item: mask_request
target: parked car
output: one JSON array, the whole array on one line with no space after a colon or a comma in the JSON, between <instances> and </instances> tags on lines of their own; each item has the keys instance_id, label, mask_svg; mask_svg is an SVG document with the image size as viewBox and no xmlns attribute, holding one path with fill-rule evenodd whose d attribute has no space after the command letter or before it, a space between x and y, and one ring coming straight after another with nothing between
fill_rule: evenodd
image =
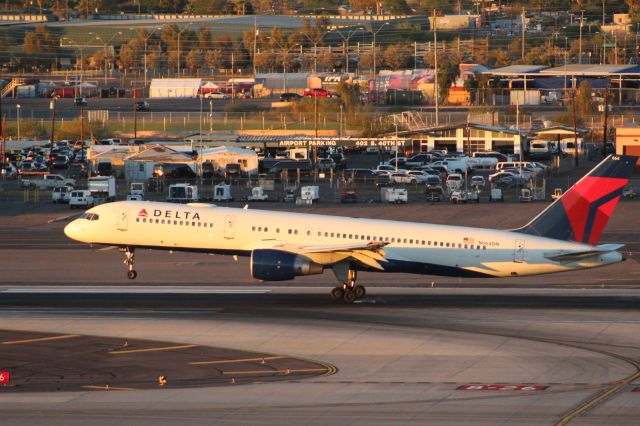
<instances>
[{"instance_id":1,"label":"parked car","mask_svg":"<svg viewBox=\"0 0 640 426\"><path fill-rule=\"evenodd\" d=\"M423 166L427 164L432 161L433 161L433 157L431 154L427 154L421 153L422 154L417 154L409 158L405 161L406 166L409 167L418 167Z\"/></svg>"},{"instance_id":2,"label":"parked car","mask_svg":"<svg viewBox=\"0 0 640 426\"><path fill-rule=\"evenodd\" d=\"M76 97L74 100L74 105L77 106L87 106L87 101L85 97Z\"/></svg>"},{"instance_id":3,"label":"parked car","mask_svg":"<svg viewBox=\"0 0 640 426\"><path fill-rule=\"evenodd\" d=\"M279 100L282 102L294 102L303 98L303 96L296 93L283 93L282 95L281 93Z\"/></svg>"},{"instance_id":4,"label":"parked car","mask_svg":"<svg viewBox=\"0 0 640 426\"><path fill-rule=\"evenodd\" d=\"M81 163L73 163L69 165L68 176L72 178L86 178L88 173L85 165Z\"/></svg>"},{"instance_id":5,"label":"parked car","mask_svg":"<svg viewBox=\"0 0 640 426\"><path fill-rule=\"evenodd\" d=\"M205 99L217 99L226 100L230 98L230 96L224 93L220 92L208 92L210 93L205 93L204 96Z\"/></svg>"},{"instance_id":6,"label":"parked car","mask_svg":"<svg viewBox=\"0 0 640 426\"><path fill-rule=\"evenodd\" d=\"M69 167L70 160L68 156L64 155L57 155L55 159L53 164L53 168L58 169L64 169Z\"/></svg>"},{"instance_id":7,"label":"parked car","mask_svg":"<svg viewBox=\"0 0 640 426\"><path fill-rule=\"evenodd\" d=\"M239 177L241 174L241 168L240 164L236 163L229 163L225 165L224 176L226 178L235 177Z\"/></svg>"},{"instance_id":8,"label":"parked car","mask_svg":"<svg viewBox=\"0 0 640 426\"><path fill-rule=\"evenodd\" d=\"M135 111L141 112L145 111L145 112L150 110L150 106L148 102L146 101L139 101L135 103Z\"/></svg>"},{"instance_id":9,"label":"parked car","mask_svg":"<svg viewBox=\"0 0 640 426\"><path fill-rule=\"evenodd\" d=\"M409 183L414 184L418 182L418 178L409 174L405 172L395 172L390 175L390 180L395 183Z\"/></svg>"},{"instance_id":10,"label":"parked car","mask_svg":"<svg viewBox=\"0 0 640 426\"><path fill-rule=\"evenodd\" d=\"M418 183L426 183L427 180L430 175L431 177L431 175L423 171L419 170L410 170L409 172L408 170L407 174L416 178Z\"/></svg>"},{"instance_id":11,"label":"parked car","mask_svg":"<svg viewBox=\"0 0 640 426\"><path fill-rule=\"evenodd\" d=\"M363 168L354 168L350 169L346 169L342 172L345 179L364 180L374 180L377 175L372 170Z\"/></svg>"},{"instance_id":12,"label":"parked car","mask_svg":"<svg viewBox=\"0 0 640 426\"><path fill-rule=\"evenodd\" d=\"M482 188L485 186L486 182L484 177L482 176L477 176L477 175L472 177L470 183L471 187L478 188Z\"/></svg>"},{"instance_id":13,"label":"parked car","mask_svg":"<svg viewBox=\"0 0 640 426\"><path fill-rule=\"evenodd\" d=\"M457 173L453 173L448 175L446 181L446 185L450 190L457 189L461 188L463 186L464 180L463 176L461 174Z\"/></svg>"},{"instance_id":14,"label":"parked car","mask_svg":"<svg viewBox=\"0 0 640 426\"><path fill-rule=\"evenodd\" d=\"M509 171L500 171L489 176L489 182L496 185L501 185L512 186L517 184L521 184L525 179L520 175L516 173Z\"/></svg>"},{"instance_id":15,"label":"parked car","mask_svg":"<svg viewBox=\"0 0 640 426\"><path fill-rule=\"evenodd\" d=\"M18 172L16 168L13 164L9 163L5 163L0 171L1 175L0 176L6 179L9 178L13 178L17 177Z\"/></svg>"},{"instance_id":16,"label":"parked car","mask_svg":"<svg viewBox=\"0 0 640 426\"><path fill-rule=\"evenodd\" d=\"M303 92L303 96L306 97L327 97L331 98L336 97L340 97L338 93L326 90L327 89L319 88L314 88L312 89L307 89Z\"/></svg>"},{"instance_id":17,"label":"parked car","mask_svg":"<svg viewBox=\"0 0 640 426\"><path fill-rule=\"evenodd\" d=\"M335 163L332 158L323 158L318 160L317 165L317 170L320 171L330 171L331 169L335 169L336 164Z\"/></svg>"}]
</instances>

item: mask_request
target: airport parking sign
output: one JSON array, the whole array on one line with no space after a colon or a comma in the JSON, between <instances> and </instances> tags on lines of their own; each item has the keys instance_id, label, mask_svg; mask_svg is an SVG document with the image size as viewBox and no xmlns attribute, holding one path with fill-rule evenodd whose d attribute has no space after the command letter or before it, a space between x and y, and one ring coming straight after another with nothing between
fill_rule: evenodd
<instances>
[{"instance_id":1,"label":"airport parking sign","mask_svg":"<svg viewBox=\"0 0 640 426\"><path fill-rule=\"evenodd\" d=\"M10 373L7 371L0 371L0 385L8 385L10 382Z\"/></svg>"}]
</instances>

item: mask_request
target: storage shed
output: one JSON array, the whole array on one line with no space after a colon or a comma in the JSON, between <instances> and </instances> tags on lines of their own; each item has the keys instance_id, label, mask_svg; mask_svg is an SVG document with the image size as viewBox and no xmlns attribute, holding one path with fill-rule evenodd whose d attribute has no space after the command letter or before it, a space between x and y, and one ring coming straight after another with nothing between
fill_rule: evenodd
<instances>
[{"instance_id":1,"label":"storage shed","mask_svg":"<svg viewBox=\"0 0 640 426\"><path fill-rule=\"evenodd\" d=\"M236 163L240 164L241 170L248 174L253 175L258 173L258 157L256 152L252 150L234 147L224 146L203 150L201 157L202 162L208 161L212 163L215 171L218 172L226 167L227 164L232 163Z\"/></svg>"},{"instance_id":2,"label":"storage shed","mask_svg":"<svg viewBox=\"0 0 640 426\"><path fill-rule=\"evenodd\" d=\"M197 163L191 156L161 145L154 145L146 148L138 153L131 155L125 159L125 178L132 180L145 180L151 177L155 166L160 163L181 163L189 165L197 174L198 170Z\"/></svg>"},{"instance_id":3,"label":"storage shed","mask_svg":"<svg viewBox=\"0 0 640 426\"><path fill-rule=\"evenodd\" d=\"M177 79L152 79L150 86L149 98L197 98L202 83L202 79L192 78L179 78Z\"/></svg>"}]
</instances>

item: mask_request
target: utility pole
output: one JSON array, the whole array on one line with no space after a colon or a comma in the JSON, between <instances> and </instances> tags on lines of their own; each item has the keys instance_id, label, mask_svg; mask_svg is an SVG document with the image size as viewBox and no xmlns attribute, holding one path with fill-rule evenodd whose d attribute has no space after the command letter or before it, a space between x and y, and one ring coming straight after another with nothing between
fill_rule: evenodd
<instances>
[{"instance_id":1,"label":"utility pole","mask_svg":"<svg viewBox=\"0 0 640 426\"><path fill-rule=\"evenodd\" d=\"M132 101L133 111L134 131L134 139L138 138L137 137L137 121L136 100L136 94L135 81L134 84L132 91Z\"/></svg>"},{"instance_id":2,"label":"utility pole","mask_svg":"<svg viewBox=\"0 0 640 426\"><path fill-rule=\"evenodd\" d=\"M253 74L255 79L256 73L256 63L255 63L257 51L257 45L258 37L259 33L257 25L257 18L258 17L254 16L254 34L253 55Z\"/></svg>"},{"instance_id":3,"label":"utility pole","mask_svg":"<svg viewBox=\"0 0 640 426\"><path fill-rule=\"evenodd\" d=\"M436 11L434 8L433 13L433 20L434 42L434 66L435 70L434 77L434 87L435 109L435 123L436 127L439 127L439 105L438 74L437 48L437 36Z\"/></svg>"},{"instance_id":4,"label":"utility pole","mask_svg":"<svg viewBox=\"0 0 640 426\"><path fill-rule=\"evenodd\" d=\"M51 127L50 140L49 163L49 173L53 173L53 165L52 156L54 140L55 122L55 109L56 99L54 98L50 101L51 119Z\"/></svg>"},{"instance_id":5,"label":"utility pole","mask_svg":"<svg viewBox=\"0 0 640 426\"><path fill-rule=\"evenodd\" d=\"M579 29L579 59L578 63L582 65L582 33L584 17L584 10L581 10L581 15Z\"/></svg>"},{"instance_id":6,"label":"utility pole","mask_svg":"<svg viewBox=\"0 0 640 426\"><path fill-rule=\"evenodd\" d=\"M604 108L603 131L603 137L602 141L603 145L602 144L603 153L606 146L607 141L608 125L608 118L609 102L608 104L609 96L609 89L605 87L604 100Z\"/></svg>"},{"instance_id":7,"label":"utility pole","mask_svg":"<svg viewBox=\"0 0 640 426\"><path fill-rule=\"evenodd\" d=\"M576 89L572 89L572 110L573 116L574 138L574 164L577 169L579 165L578 150L577 124L576 111Z\"/></svg>"},{"instance_id":8,"label":"utility pole","mask_svg":"<svg viewBox=\"0 0 640 426\"><path fill-rule=\"evenodd\" d=\"M525 56L525 9L523 6L522 11L521 20L522 34L521 39L522 37L521 44L521 55L523 60Z\"/></svg>"}]
</instances>

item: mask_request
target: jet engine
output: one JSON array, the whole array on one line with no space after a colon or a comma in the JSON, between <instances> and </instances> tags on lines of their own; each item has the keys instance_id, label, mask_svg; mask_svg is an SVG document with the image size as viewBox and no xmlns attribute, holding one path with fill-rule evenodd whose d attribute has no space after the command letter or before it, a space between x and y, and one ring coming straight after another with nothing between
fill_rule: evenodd
<instances>
[{"instance_id":1,"label":"jet engine","mask_svg":"<svg viewBox=\"0 0 640 426\"><path fill-rule=\"evenodd\" d=\"M271 249L257 249L252 251L251 262L251 274L254 278L265 281L279 281L290 280L298 276L320 274L323 272L323 266L304 256L284 251Z\"/></svg>"}]
</instances>

